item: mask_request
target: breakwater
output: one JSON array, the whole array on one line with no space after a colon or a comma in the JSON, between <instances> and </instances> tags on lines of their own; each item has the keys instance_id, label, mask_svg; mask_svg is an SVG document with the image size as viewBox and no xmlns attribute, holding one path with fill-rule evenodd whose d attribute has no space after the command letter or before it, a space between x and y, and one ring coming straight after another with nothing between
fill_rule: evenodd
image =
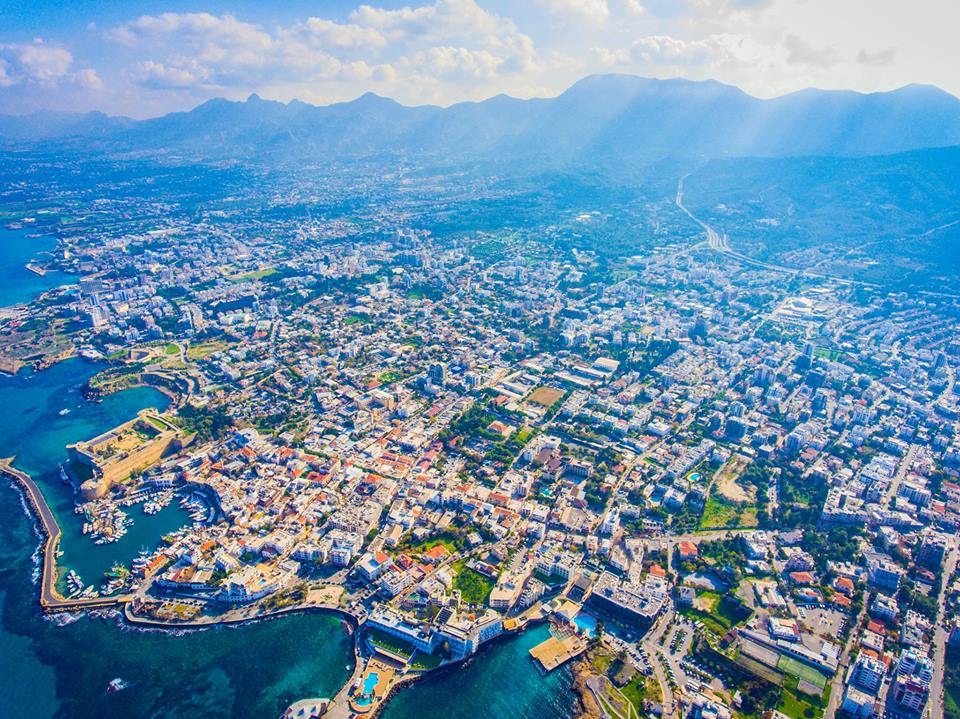
<instances>
[{"instance_id":1,"label":"breakwater","mask_svg":"<svg viewBox=\"0 0 960 719\"><path fill-rule=\"evenodd\" d=\"M65 598L57 591L57 552L61 536L61 530L52 511L44 498L41 490L29 475L13 467L11 459L0 460L0 473L7 477L21 490L33 512L42 540L40 551L41 569L39 601L44 610L54 612L65 612L89 609L97 609L117 607L130 600L129 595L121 595L113 597Z\"/></svg>"}]
</instances>

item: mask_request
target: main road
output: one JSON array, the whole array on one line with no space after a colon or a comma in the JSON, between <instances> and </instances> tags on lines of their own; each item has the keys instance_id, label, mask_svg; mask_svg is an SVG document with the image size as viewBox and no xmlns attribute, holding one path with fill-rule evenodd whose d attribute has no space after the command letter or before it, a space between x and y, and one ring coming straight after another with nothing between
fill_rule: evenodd
<instances>
[{"instance_id":1,"label":"main road","mask_svg":"<svg viewBox=\"0 0 960 719\"><path fill-rule=\"evenodd\" d=\"M938 600L938 615L933 640L933 673L928 704L931 719L943 719L944 691L944 674L946 658L946 644L948 636L945 613L946 605L946 595L950 580L957 566L958 558L957 537L949 537L948 553L945 559L942 574L941 588Z\"/></svg>"}]
</instances>

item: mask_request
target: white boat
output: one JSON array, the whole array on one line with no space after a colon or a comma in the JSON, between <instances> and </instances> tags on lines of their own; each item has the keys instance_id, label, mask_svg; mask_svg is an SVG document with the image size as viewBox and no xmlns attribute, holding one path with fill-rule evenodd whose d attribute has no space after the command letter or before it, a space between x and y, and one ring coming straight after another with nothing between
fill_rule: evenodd
<instances>
[{"instance_id":1,"label":"white boat","mask_svg":"<svg viewBox=\"0 0 960 719\"><path fill-rule=\"evenodd\" d=\"M108 683L107 690L108 693L115 693L123 690L129 688L130 684L121 678L117 677L112 680Z\"/></svg>"}]
</instances>

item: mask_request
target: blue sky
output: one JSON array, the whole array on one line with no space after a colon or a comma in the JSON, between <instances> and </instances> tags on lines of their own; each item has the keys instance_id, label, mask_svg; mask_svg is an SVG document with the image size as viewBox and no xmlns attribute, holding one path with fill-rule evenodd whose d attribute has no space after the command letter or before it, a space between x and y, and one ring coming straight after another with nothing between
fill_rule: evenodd
<instances>
[{"instance_id":1,"label":"blue sky","mask_svg":"<svg viewBox=\"0 0 960 719\"><path fill-rule=\"evenodd\" d=\"M215 95L238 99L255 92L266 98L324 103L347 100L370 90L408 104L447 104L482 99L502 92L522 97L555 95L586 74L608 72L721 80L764 98L812 86L873 91L890 89L914 82L934 84L960 95L960 52L953 33L960 20L960 4L953 0L639 0L329 0L271 2L200 0L97 0L0 0L0 113L18 114L44 109L84 111L94 109L141 118L189 108Z\"/></svg>"}]
</instances>

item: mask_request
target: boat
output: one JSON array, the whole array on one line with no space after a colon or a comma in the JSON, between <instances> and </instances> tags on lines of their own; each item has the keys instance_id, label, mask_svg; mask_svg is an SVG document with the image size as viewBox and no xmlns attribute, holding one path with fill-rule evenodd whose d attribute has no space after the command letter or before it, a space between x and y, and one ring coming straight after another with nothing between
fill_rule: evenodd
<instances>
[{"instance_id":1,"label":"boat","mask_svg":"<svg viewBox=\"0 0 960 719\"><path fill-rule=\"evenodd\" d=\"M69 408L65 408L60 410L58 413L61 416L65 416L69 414L70 414L71 410Z\"/></svg>"},{"instance_id":2,"label":"boat","mask_svg":"<svg viewBox=\"0 0 960 719\"><path fill-rule=\"evenodd\" d=\"M60 478L64 483L72 486L72 481L66 470L64 465L60 462L59 469L59 474Z\"/></svg>"},{"instance_id":3,"label":"boat","mask_svg":"<svg viewBox=\"0 0 960 719\"><path fill-rule=\"evenodd\" d=\"M66 577L66 585L71 595L76 595L82 592L85 586L79 576L74 570L70 570Z\"/></svg>"},{"instance_id":4,"label":"boat","mask_svg":"<svg viewBox=\"0 0 960 719\"><path fill-rule=\"evenodd\" d=\"M107 690L108 693L115 693L126 689L130 687L130 684L121 678L118 677L113 679L108 683Z\"/></svg>"}]
</instances>

